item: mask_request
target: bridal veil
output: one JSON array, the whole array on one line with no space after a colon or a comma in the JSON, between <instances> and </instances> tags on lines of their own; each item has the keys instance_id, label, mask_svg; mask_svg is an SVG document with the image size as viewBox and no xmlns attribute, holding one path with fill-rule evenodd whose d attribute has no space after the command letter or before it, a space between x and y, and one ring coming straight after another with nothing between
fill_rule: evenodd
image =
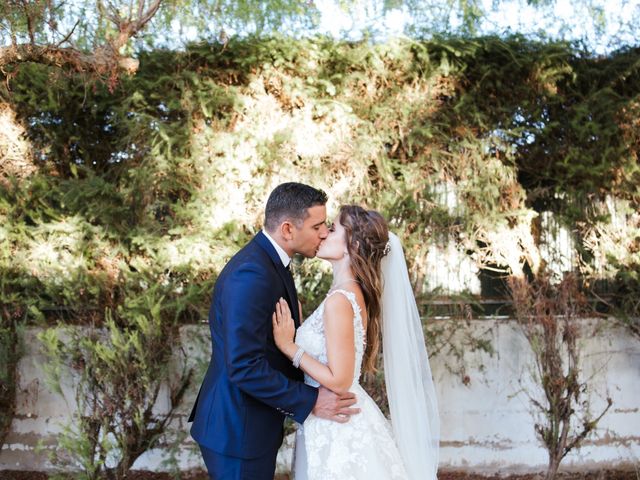
<instances>
[{"instance_id":1,"label":"bridal veil","mask_svg":"<svg viewBox=\"0 0 640 480\"><path fill-rule=\"evenodd\" d=\"M385 378L393 431L410 480L435 480L437 476L440 428L436 397L422 326L408 272L402 246L398 237L389 232L390 251L382 260L383 289L382 298L382 313L383 351Z\"/></svg>"}]
</instances>

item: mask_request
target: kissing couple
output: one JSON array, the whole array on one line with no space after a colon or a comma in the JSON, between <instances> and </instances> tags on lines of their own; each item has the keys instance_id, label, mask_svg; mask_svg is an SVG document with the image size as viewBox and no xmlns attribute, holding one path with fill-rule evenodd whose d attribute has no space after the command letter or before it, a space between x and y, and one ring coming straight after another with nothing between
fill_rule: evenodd
<instances>
[{"instance_id":1,"label":"kissing couple","mask_svg":"<svg viewBox=\"0 0 640 480\"><path fill-rule=\"evenodd\" d=\"M191 414L191 434L198 443L211 480L273 480L277 453L283 439L283 420L291 416L298 424L292 473L296 480L436 480L438 459L439 423L435 393L421 324L400 240L389 231L386 220L377 212L352 205L342 205L336 218L327 226L325 192L304 184L291 182L278 185L267 199L263 230L229 260L215 283L209 315L212 352L210 363ZM333 282L324 300L304 323L289 265L295 253L311 258L316 256L332 264ZM380 349L383 354L385 379L391 417L391 425L359 383L361 371L374 371Z\"/></svg>"}]
</instances>

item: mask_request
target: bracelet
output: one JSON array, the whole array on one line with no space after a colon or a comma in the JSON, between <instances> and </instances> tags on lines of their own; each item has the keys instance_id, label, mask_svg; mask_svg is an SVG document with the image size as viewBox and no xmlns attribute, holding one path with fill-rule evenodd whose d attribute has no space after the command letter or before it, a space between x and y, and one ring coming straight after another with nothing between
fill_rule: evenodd
<instances>
[{"instance_id":1,"label":"bracelet","mask_svg":"<svg viewBox=\"0 0 640 480\"><path fill-rule=\"evenodd\" d=\"M295 368L299 368L302 357L303 356L305 352L303 348L299 347L295 354L294 355L292 361L292 363Z\"/></svg>"}]
</instances>

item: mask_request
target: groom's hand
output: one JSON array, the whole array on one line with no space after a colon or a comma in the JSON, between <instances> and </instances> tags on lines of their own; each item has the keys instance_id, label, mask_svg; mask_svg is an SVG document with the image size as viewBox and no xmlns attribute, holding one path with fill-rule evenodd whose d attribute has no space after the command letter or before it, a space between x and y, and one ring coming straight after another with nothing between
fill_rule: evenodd
<instances>
[{"instance_id":1,"label":"groom's hand","mask_svg":"<svg viewBox=\"0 0 640 480\"><path fill-rule=\"evenodd\" d=\"M323 387L320 386L316 403L313 409L313 414L319 417L340 423L345 423L349 421L351 415L360 413L360 408L351 408L357 401L355 394L350 392L339 395Z\"/></svg>"}]
</instances>

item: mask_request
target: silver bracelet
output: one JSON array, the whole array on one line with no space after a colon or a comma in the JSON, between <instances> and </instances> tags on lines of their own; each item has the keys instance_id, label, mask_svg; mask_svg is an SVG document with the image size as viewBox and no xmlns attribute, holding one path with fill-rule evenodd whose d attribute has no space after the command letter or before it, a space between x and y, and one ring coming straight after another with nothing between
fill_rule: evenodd
<instances>
[{"instance_id":1,"label":"silver bracelet","mask_svg":"<svg viewBox=\"0 0 640 480\"><path fill-rule=\"evenodd\" d=\"M303 348L299 347L295 354L294 355L292 361L292 363L295 368L299 368L302 357L303 356L305 352Z\"/></svg>"}]
</instances>

